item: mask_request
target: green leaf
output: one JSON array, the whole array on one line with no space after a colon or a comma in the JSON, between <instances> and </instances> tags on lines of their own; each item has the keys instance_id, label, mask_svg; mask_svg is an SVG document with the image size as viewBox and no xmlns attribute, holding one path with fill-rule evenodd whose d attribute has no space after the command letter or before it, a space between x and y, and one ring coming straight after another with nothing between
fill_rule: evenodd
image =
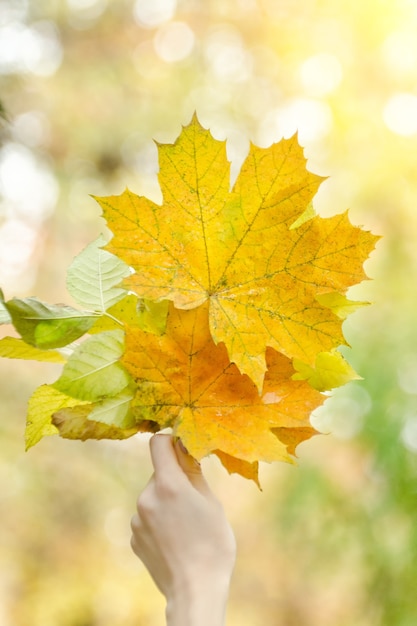
<instances>
[{"instance_id":1,"label":"green leaf","mask_svg":"<svg viewBox=\"0 0 417 626\"><path fill-rule=\"evenodd\" d=\"M50 385L42 385L36 389L29 401L25 436L26 442L26 451L40 441L45 436L58 434L58 429L52 424L52 417L54 413L65 407L72 407L80 404L80 401L70 397L62 393Z\"/></svg>"},{"instance_id":2,"label":"green leaf","mask_svg":"<svg viewBox=\"0 0 417 626\"><path fill-rule=\"evenodd\" d=\"M337 350L330 352L323 352L318 354L316 358L315 366L313 367L296 359L293 360L293 366L297 373L292 376L292 380L307 380L311 387L319 391L327 391L345 384L353 380L357 380L361 378Z\"/></svg>"},{"instance_id":3,"label":"green leaf","mask_svg":"<svg viewBox=\"0 0 417 626\"><path fill-rule=\"evenodd\" d=\"M0 356L10 358L33 360L48 362L65 362L66 360L64 356L59 352L54 350L42 350L28 344L21 339L14 337L6 337L0 340Z\"/></svg>"},{"instance_id":4,"label":"green leaf","mask_svg":"<svg viewBox=\"0 0 417 626\"><path fill-rule=\"evenodd\" d=\"M7 309L11 316L14 325L16 329L27 343L41 349L52 349L62 347L77 339L87 332L94 323L96 316L82 312L65 305L52 305L44 303L34 298L19 299L14 298L6 303Z\"/></svg>"},{"instance_id":5,"label":"green leaf","mask_svg":"<svg viewBox=\"0 0 417 626\"><path fill-rule=\"evenodd\" d=\"M119 361L124 351L124 333L120 330L113 330L94 335L77 347L64 367L62 375L54 384L55 388L73 397L91 402L95 402L104 398L115 396L128 386L130 382L130 377Z\"/></svg>"},{"instance_id":6,"label":"green leaf","mask_svg":"<svg viewBox=\"0 0 417 626\"><path fill-rule=\"evenodd\" d=\"M129 267L116 256L101 248L107 242L102 235L96 240L91 243L75 258L68 270L67 277L67 289L80 306L87 309L102 313L122 299L127 293L125 289L116 286L126 277L130 274Z\"/></svg>"}]
</instances>

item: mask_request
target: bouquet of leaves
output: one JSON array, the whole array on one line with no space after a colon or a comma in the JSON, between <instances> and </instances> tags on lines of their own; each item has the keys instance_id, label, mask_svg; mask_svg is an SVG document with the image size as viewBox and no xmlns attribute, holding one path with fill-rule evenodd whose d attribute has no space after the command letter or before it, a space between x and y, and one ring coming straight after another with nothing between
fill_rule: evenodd
<instances>
[{"instance_id":1,"label":"bouquet of leaves","mask_svg":"<svg viewBox=\"0 0 417 626\"><path fill-rule=\"evenodd\" d=\"M346 344L341 330L344 318L365 303L352 301L346 296L347 289L367 277L362 266L379 238L349 222L347 213L328 218L316 216L311 202L323 178L309 172L296 136L265 149L252 145L232 190L225 143L214 139L194 117L174 144L158 145L162 205L127 190L118 196L97 198L112 236L109 242L102 235L75 258L68 270L67 287L80 309L44 303L35 298L0 300L0 324L12 323L20 337L6 337L0 341L0 357L63 362L62 374L55 383L38 387L29 401L26 434L27 449L47 435L57 434L70 439L104 438L123 439L140 432L155 432L170 427L197 460L214 452L228 471L258 481L258 461L293 461L296 446L316 433L309 420L311 412L325 400L323 392L346 383L357 376L337 348Z\"/></svg>"}]
</instances>

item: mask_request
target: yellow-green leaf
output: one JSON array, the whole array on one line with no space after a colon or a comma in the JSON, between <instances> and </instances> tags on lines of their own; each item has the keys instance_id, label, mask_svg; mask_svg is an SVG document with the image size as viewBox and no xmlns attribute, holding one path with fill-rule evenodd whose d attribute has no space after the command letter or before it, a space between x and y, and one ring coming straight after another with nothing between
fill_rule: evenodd
<instances>
[{"instance_id":1,"label":"yellow-green leaf","mask_svg":"<svg viewBox=\"0 0 417 626\"><path fill-rule=\"evenodd\" d=\"M313 203L310 203L306 209L295 221L289 228L291 230L298 228L304 224L306 222L315 217L316 217L316 213L314 209Z\"/></svg>"},{"instance_id":2,"label":"yellow-green leaf","mask_svg":"<svg viewBox=\"0 0 417 626\"><path fill-rule=\"evenodd\" d=\"M107 310L106 314L99 317L92 328L89 330L90 334L101 332L108 330L120 329L123 327L137 327L151 333L160 335L165 331L169 301L155 302L138 298L135 294L131 294Z\"/></svg>"},{"instance_id":3,"label":"yellow-green leaf","mask_svg":"<svg viewBox=\"0 0 417 626\"><path fill-rule=\"evenodd\" d=\"M115 396L106 399L94 405L94 407L88 417L88 419L105 424L117 426L118 428L127 429L134 428L136 424L135 418L131 410L131 402L134 396L134 392L129 389L123 389L120 393Z\"/></svg>"},{"instance_id":4,"label":"yellow-green leaf","mask_svg":"<svg viewBox=\"0 0 417 626\"><path fill-rule=\"evenodd\" d=\"M343 385L353 380L357 380L361 378L337 350L332 352L323 352L318 354L316 358L316 362L314 366L304 363L297 359L294 359L293 363L296 373L292 376L293 380L306 380L315 389L322 391L330 390Z\"/></svg>"},{"instance_id":5,"label":"yellow-green leaf","mask_svg":"<svg viewBox=\"0 0 417 626\"><path fill-rule=\"evenodd\" d=\"M61 353L56 350L42 350L28 344L21 339L14 337L6 337L0 340L0 356L8 358L42 361L47 362L65 362L65 358Z\"/></svg>"},{"instance_id":6,"label":"yellow-green leaf","mask_svg":"<svg viewBox=\"0 0 417 626\"><path fill-rule=\"evenodd\" d=\"M169 300L163 300L158 302L154 302L151 300L143 299L138 302L138 326L143 330L157 335L161 335L165 332L169 307Z\"/></svg>"},{"instance_id":7,"label":"yellow-green leaf","mask_svg":"<svg viewBox=\"0 0 417 626\"><path fill-rule=\"evenodd\" d=\"M336 292L331 292L323 294L318 294L317 299L319 303L331 309L339 318L343 320L360 308L369 305L369 302L354 301L350 300L345 296Z\"/></svg>"},{"instance_id":8,"label":"yellow-green leaf","mask_svg":"<svg viewBox=\"0 0 417 626\"><path fill-rule=\"evenodd\" d=\"M50 385L42 385L36 389L29 401L25 436L26 442L26 449L28 449L40 441L42 437L59 433L57 429L52 422L52 417L54 413L64 408L73 407L83 403L78 400L68 396L62 393Z\"/></svg>"},{"instance_id":9,"label":"yellow-green leaf","mask_svg":"<svg viewBox=\"0 0 417 626\"><path fill-rule=\"evenodd\" d=\"M59 379L54 384L55 388L75 398L92 402L117 395L129 385L130 379L128 374L119 362L124 350L124 339L122 330L106 331L92 336L75 349L74 353L70 356Z\"/></svg>"},{"instance_id":10,"label":"yellow-green leaf","mask_svg":"<svg viewBox=\"0 0 417 626\"><path fill-rule=\"evenodd\" d=\"M120 330L126 326L139 326L138 307L140 300L136 295L132 294L126 296L116 304L108 309L105 315L100 316L89 331L90 334L111 330Z\"/></svg>"}]
</instances>

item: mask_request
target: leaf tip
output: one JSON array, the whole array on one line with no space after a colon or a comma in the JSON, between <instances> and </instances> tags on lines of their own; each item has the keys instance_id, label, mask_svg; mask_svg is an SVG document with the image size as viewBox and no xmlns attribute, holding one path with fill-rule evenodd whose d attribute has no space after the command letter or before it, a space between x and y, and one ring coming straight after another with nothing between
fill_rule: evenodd
<instances>
[{"instance_id":1,"label":"leaf tip","mask_svg":"<svg viewBox=\"0 0 417 626\"><path fill-rule=\"evenodd\" d=\"M195 109L192 115L191 120L189 124L185 126L182 127L185 128L188 126L195 125L201 127L203 127L202 126L199 120L198 115L196 110Z\"/></svg>"}]
</instances>

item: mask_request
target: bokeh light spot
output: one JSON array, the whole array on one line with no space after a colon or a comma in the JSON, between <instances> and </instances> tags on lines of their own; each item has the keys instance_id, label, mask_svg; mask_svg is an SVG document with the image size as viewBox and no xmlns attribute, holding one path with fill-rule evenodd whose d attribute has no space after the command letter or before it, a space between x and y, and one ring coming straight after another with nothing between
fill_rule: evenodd
<instances>
[{"instance_id":1,"label":"bokeh light spot","mask_svg":"<svg viewBox=\"0 0 417 626\"><path fill-rule=\"evenodd\" d=\"M403 357L397 369L397 375L399 384L402 390L409 394L413 394L417 395L417 354L410 354Z\"/></svg>"},{"instance_id":2,"label":"bokeh light spot","mask_svg":"<svg viewBox=\"0 0 417 626\"><path fill-rule=\"evenodd\" d=\"M102 15L106 8L107 0L67 0L67 4L71 14L69 18L69 22L73 28L82 30L83 29L88 28Z\"/></svg>"},{"instance_id":3,"label":"bokeh light spot","mask_svg":"<svg viewBox=\"0 0 417 626\"><path fill-rule=\"evenodd\" d=\"M383 111L383 118L386 125L392 132L404 136L410 136L417 133L417 96L411 93L395 93L388 101Z\"/></svg>"},{"instance_id":4,"label":"bokeh light spot","mask_svg":"<svg viewBox=\"0 0 417 626\"><path fill-rule=\"evenodd\" d=\"M44 20L27 27L20 23L12 23L0 28L0 73L9 74L28 71L38 76L49 76L55 73L62 61L62 49L57 28L53 22Z\"/></svg>"},{"instance_id":5,"label":"bokeh light spot","mask_svg":"<svg viewBox=\"0 0 417 626\"><path fill-rule=\"evenodd\" d=\"M8 23L13 22L23 21L27 16L29 7L29 0L14 0L11 2L0 2L0 23L4 24Z\"/></svg>"},{"instance_id":6,"label":"bokeh light spot","mask_svg":"<svg viewBox=\"0 0 417 626\"><path fill-rule=\"evenodd\" d=\"M383 59L388 69L392 74L397 75L400 73L404 75L409 74L414 76L417 64L417 38L414 30L408 32L403 30L393 32L384 40L381 49Z\"/></svg>"},{"instance_id":7,"label":"bokeh light spot","mask_svg":"<svg viewBox=\"0 0 417 626\"><path fill-rule=\"evenodd\" d=\"M5 291L12 290L15 294L17 290L22 293L31 288L35 278L37 268L35 264L30 262L38 240L38 231L27 223L18 219L11 218L6 220L0 227L0 278L1 284Z\"/></svg>"},{"instance_id":8,"label":"bokeh light spot","mask_svg":"<svg viewBox=\"0 0 417 626\"><path fill-rule=\"evenodd\" d=\"M28 111L16 117L13 122L13 135L16 140L30 147L37 147L43 145L48 141L50 134L50 130L49 123L46 117L42 112L36 111Z\"/></svg>"},{"instance_id":9,"label":"bokeh light spot","mask_svg":"<svg viewBox=\"0 0 417 626\"><path fill-rule=\"evenodd\" d=\"M35 157L33 153L26 147L16 143L8 143L0 150L0 192L3 197L6 210L18 215L34 224L40 223L52 213L58 196L58 184L50 168Z\"/></svg>"},{"instance_id":10,"label":"bokeh light spot","mask_svg":"<svg viewBox=\"0 0 417 626\"><path fill-rule=\"evenodd\" d=\"M177 0L136 0L133 9L133 16L138 25L150 28L156 27L168 21L174 17L177 6Z\"/></svg>"},{"instance_id":11,"label":"bokeh light spot","mask_svg":"<svg viewBox=\"0 0 417 626\"><path fill-rule=\"evenodd\" d=\"M98 5L104 5L103 0L67 0L67 3L70 9L77 11L83 11L87 9L95 8Z\"/></svg>"},{"instance_id":12,"label":"bokeh light spot","mask_svg":"<svg viewBox=\"0 0 417 626\"><path fill-rule=\"evenodd\" d=\"M283 137L288 138L298 132L299 139L302 145L309 142L319 140L330 132L333 124L333 118L331 109L326 103L318 100L306 98L293 98L280 107L269 112L265 118L258 135L258 140L261 145L269 145L271 142L276 141Z\"/></svg>"},{"instance_id":13,"label":"bokeh light spot","mask_svg":"<svg viewBox=\"0 0 417 626\"><path fill-rule=\"evenodd\" d=\"M175 62L183 60L191 53L194 46L195 38L193 31L185 22L175 21L160 27L154 37L154 43L155 51L161 59L167 62Z\"/></svg>"},{"instance_id":14,"label":"bokeh light spot","mask_svg":"<svg viewBox=\"0 0 417 626\"><path fill-rule=\"evenodd\" d=\"M239 82L248 79L252 72L253 60L251 55L246 49L241 36L238 32L228 26L217 29L209 35L205 47L205 55L208 66L211 71L217 79L228 82Z\"/></svg>"},{"instance_id":15,"label":"bokeh light spot","mask_svg":"<svg viewBox=\"0 0 417 626\"><path fill-rule=\"evenodd\" d=\"M372 400L367 390L361 386L353 384L345 388L336 391L332 397L323 405L313 412L311 416L311 422L313 426L323 433L331 432L336 437L340 439L349 439L355 437L362 429L364 420L366 415L372 408Z\"/></svg>"},{"instance_id":16,"label":"bokeh light spot","mask_svg":"<svg viewBox=\"0 0 417 626\"><path fill-rule=\"evenodd\" d=\"M417 414L407 418L405 422L404 426L401 432L401 438L406 448L412 452L417 453Z\"/></svg>"},{"instance_id":17,"label":"bokeh light spot","mask_svg":"<svg viewBox=\"0 0 417 626\"><path fill-rule=\"evenodd\" d=\"M322 53L309 58L300 66L300 76L302 84L307 94L314 97L322 97L334 91L339 85L342 79L343 73L342 66L336 56L326 53Z\"/></svg>"},{"instance_id":18,"label":"bokeh light spot","mask_svg":"<svg viewBox=\"0 0 417 626\"><path fill-rule=\"evenodd\" d=\"M134 133L129 135L122 145L121 150L122 157L127 166L133 168L139 173L144 175L155 176L159 169L157 148L154 142L151 141L144 143L142 134Z\"/></svg>"}]
</instances>

